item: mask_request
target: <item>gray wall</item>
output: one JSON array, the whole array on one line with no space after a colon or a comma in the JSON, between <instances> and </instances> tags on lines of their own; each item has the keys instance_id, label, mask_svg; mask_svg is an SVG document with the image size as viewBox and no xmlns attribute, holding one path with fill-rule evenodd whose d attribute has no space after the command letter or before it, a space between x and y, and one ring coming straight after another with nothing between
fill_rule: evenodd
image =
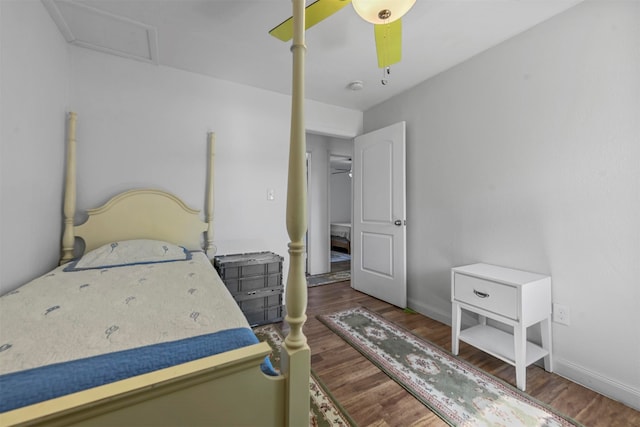
<instances>
[{"instance_id":1,"label":"gray wall","mask_svg":"<svg viewBox=\"0 0 640 427\"><path fill-rule=\"evenodd\" d=\"M337 174L332 174L330 178L330 222L334 222L351 223L352 205L352 184L351 179L347 173L341 173Z\"/></svg>"},{"instance_id":2,"label":"gray wall","mask_svg":"<svg viewBox=\"0 0 640 427\"><path fill-rule=\"evenodd\" d=\"M194 208L203 210L205 201L206 133L216 131L215 200L215 240L220 254L268 250L285 256L285 277L288 270L287 236L285 221L291 100L289 96L166 67L154 65L67 45L40 1L2 1L2 97L2 218L1 295L56 266L59 255L62 215L62 194L65 132L64 119L66 110L78 111L78 189L77 206L80 211L100 205L119 192L132 187L151 187L172 191ZM353 136L362 130L362 112L309 101L305 104L308 129ZM267 189L275 189L275 200L267 201Z\"/></svg>"},{"instance_id":3,"label":"gray wall","mask_svg":"<svg viewBox=\"0 0 640 427\"><path fill-rule=\"evenodd\" d=\"M41 2L13 1L1 0L0 5L0 63L2 67L0 74L0 208L0 295L22 283L46 272L56 265L59 258L62 217L63 168L65 153L65 112L68 106L70 63L69 48Z\"/></svg>"},{"instance_id":4,"label":"gray wall","mask_svg":"<svg viewBox=\"0 0 640 427\"><path fill-rule=\"evenodd\" d=\"M570 307L570 326L553 324L555 365L557 372L640 408L640 336L636 329L640 321L640 105L640 3L634 1L586 2L421 84L403 94L364 113L365 132L405 119L407 123L408 293L410 307L444 321L450 322L450 267L478 262L490 263L552 275L554 301Z\"/></svg>"}]
</instances>

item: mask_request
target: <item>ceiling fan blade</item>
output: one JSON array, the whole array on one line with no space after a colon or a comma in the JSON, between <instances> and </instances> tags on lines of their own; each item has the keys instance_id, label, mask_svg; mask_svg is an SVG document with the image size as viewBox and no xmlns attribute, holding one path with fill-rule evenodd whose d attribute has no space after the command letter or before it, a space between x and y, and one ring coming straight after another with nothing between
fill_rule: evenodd
<instances>
[{"instance_id":1,"label":"ceiling fan blade","mask_svg":"<svg viewBox=\"0 0 640 427\"><path fill-rule=\"evenodd\" d=\"M388 24L378 24L374 25L375 38L378 62L378 67L383 68L399 62L401 60L402 28L401 19L400 19Z\"/></svg>"},{"instance_id":2,"label":"ceiling fan blade","mask_svg":"<svg viewBox=\"0 0 640 427\"><path fill-rule=\"evenodd\" d=\"M305 29L309 28L330 16L349 4L352 0L318 0L305 8ZM291 40L293 36L293 22L292 18L289 18L268 32L273 36L283 41Z\"/></svg>"}]
</instances>

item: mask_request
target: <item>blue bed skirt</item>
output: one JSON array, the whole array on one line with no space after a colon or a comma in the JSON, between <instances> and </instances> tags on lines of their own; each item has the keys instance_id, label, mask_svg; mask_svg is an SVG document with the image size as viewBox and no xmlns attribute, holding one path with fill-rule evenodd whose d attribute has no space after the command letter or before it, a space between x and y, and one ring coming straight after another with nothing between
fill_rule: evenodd
<instances>
[{"instance_id":1,"label":"blue bed skirt","mask_svg":"<svg viewBox=\"0 0 640 427\"><path fill-rule=\"evenodd\" d=\"M236 328L205 335L117 352L21 371L0 376L0 413L43 401L165 368L198 359L254 344L260 342L249 328ZM261 367L263 372L268 375L277 375L267 356Z\"/></svg>"}]
</instances>

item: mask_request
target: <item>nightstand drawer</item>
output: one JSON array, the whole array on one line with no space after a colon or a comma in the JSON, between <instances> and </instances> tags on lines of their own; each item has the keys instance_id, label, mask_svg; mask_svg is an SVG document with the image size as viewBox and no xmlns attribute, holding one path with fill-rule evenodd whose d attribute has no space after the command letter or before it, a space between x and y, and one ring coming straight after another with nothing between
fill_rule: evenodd
<instances>
[{"instance_id":1,"label":"nightstand drawer","mask_svg":"<svg viewBox=\"0 0 640 427\"><path fill-rule=\"evenodd\" d=\"M469 276L462 274L456 273L454 281L454 299L460 302L468 304L512 319L517 320L518 316L517 311L517 291L515 287L510 286Z\"/></svg>"}]
</instances>

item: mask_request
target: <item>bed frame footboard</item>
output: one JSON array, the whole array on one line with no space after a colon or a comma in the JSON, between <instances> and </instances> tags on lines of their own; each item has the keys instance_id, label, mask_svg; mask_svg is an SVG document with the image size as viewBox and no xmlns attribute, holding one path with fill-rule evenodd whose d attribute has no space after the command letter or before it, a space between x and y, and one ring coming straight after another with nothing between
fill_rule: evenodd
<instances>
[{"instance_id":1,"label":"bed frame footboard","mask_svg":"<svg viewBox=\"0 0 640 427\"><path fill-rule=\"evenodd\" d=\"M0 417L1 425L58 426L172 426L221 425L228 426L245 425L286 426L285 415L286 376L270 377L262 373L260 365L264 358L272 351L267 343L262 343L216 355L65 396L4 413Z\"/></svg>"}]
</instances>

